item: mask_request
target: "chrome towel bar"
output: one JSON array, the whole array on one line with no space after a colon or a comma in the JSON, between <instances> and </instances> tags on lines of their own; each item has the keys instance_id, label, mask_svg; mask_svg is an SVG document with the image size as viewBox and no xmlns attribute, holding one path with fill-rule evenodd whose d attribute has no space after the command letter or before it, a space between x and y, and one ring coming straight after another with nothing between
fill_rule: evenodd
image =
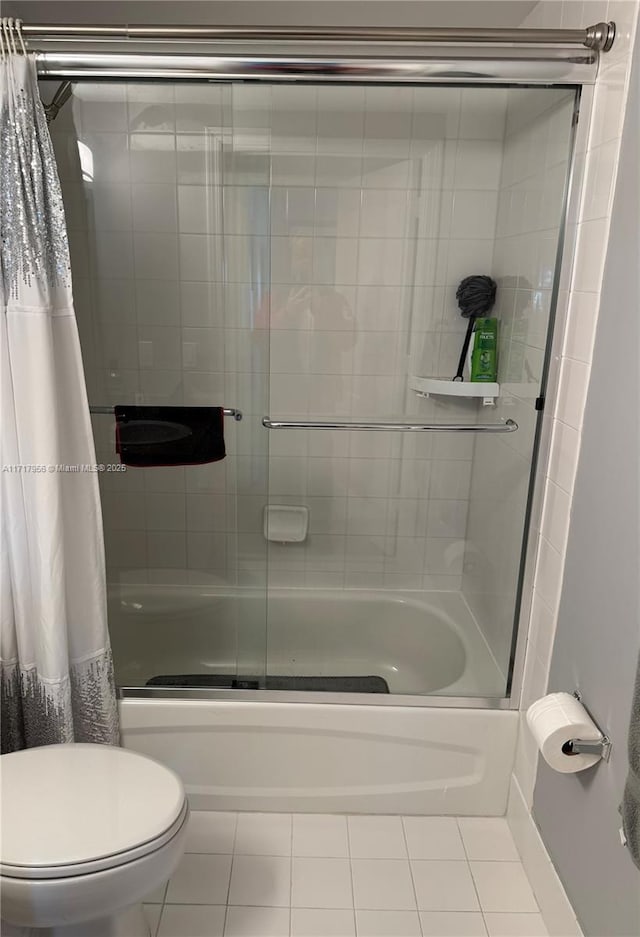
<instances>
[{"instance_id":1,"label":"chrome towel bar","mask_svg":"<svg viewBox=\"0 0 640 937\"><path fill-rule=\"evenodd\" d=\"M113 415L114 410L114 406L90 406L89 410L91 414L98 414ZM223 414L226 416L232 416L235 421L241 421L243 417L242 411L234 408L223 408Z\"/></svg>"},{"instance_id":2,"label":"chrome towel bar","mask_svg":"<svg viewBox=\"0 0 640 937\"><path fill-rule=\"evenodd\" d=\"M261 421L263 426L268 429L298 429L360 431L396 431L419 432L456 432L505 433L515 432L518 428L518 424L512 420L508 420L504 423L484 424L427 424L384 422L341 422L319 421L276 421L266 417Z\"/></svg>"}]
</instances>

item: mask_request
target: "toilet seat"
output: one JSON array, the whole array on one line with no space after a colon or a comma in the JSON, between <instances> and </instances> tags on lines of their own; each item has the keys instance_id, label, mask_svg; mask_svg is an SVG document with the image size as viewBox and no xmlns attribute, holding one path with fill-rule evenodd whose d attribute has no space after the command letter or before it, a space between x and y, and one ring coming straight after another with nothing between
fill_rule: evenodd
<instances>
[{"instance_id":1,"label":"toilet seat","mask_svg":"<svg viewBox=\"0 0 640 937\"><path fill-rule=\"evenodd\" d=\"M125 749L108 746L79 743L45 746L4 755L0 761L2 840L0 847L0 876L14 879L60 879L113 869L159 850L181 831L189 811L181 781L171 770L147 757Z\"/></svg>"}]
</instances>

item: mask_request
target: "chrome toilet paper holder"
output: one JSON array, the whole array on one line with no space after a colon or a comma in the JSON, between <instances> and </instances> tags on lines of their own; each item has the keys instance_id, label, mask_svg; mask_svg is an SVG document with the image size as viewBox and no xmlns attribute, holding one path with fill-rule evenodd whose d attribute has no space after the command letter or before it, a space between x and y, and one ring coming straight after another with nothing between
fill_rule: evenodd
<instances>
[{"instance_id":1,"label":"chrome toilet paper holder","mask_svg":"<svg viewBox=\"0 0 640 937\"><path fill-rule=\"evenodd\" d=\"M601 738L592 740L578 739L569 739L562 747L563 753L567 755L576 755L581 754L596 755L606 762L608 762L610 758L612 743L608 736L599 729L601 733ZM580 703L582 699L580 692L576 690L572 694Z\"/></svg>"},{"instance_id":2,"label":"chrome toilet paper holder","mask_svg":"<svg viewBox=\"0 0 640 937\"><path fill-rule=\"evenodd\" d=\"M603 736L600 740L592 740L572 739L568 741L561 747L564 754L569 755L585 754L596 755L606 762L609 761L611 749L611 741L607 736Z\"/></svg>"}]
</instances>

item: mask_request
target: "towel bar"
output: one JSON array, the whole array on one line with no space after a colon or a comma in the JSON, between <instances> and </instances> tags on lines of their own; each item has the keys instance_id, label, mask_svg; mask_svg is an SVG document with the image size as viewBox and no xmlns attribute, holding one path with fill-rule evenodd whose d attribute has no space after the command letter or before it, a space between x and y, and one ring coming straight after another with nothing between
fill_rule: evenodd
<instances>
[{"instance_id":1,"label":"towel bar","mask_svg":"<svg viewBox=\"0 0 640 937\"><path fill-rule=\"evenodd\" d=\"M89 410L91 414L98 414L113 415L114 407L112 406L90 406ZM232 416L235 421L241 421L243 417L242 411L234 408L223 408L223 414L226 416Z\"/></svg>"},{"instance_id":2,"label":"towel bar","mask_svg":"<svg viewBox=\"0 0 640 937\"><path fill-rule=\"evenodd\" d=\"M263 426L268 429L303 429L326 430L363 431L397 431L420 432L468 432L491 433L510 433L518 430L518 424L512 420L508 420L504 423L486 424L425 424L382 422L340 422L318 421L275 421L265 416L262 421Z\"/></svg>"}]
</instances>

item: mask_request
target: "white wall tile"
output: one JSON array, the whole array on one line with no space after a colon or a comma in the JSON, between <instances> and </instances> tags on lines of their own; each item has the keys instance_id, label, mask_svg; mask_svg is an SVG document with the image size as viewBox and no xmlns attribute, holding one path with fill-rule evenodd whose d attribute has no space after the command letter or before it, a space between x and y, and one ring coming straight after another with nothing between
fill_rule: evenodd
<instances>
[{"instance_id":1,"label":"white wall tile","mask_svg":"<svg viewBox=\"0 0 640 937\"><path fill-rule=\"evenodd\" d=\"M316 201L322 194L312 187L283 187L271 188L271 235L293 235L312 236L316 228L314 220Z\"/></svg>"},{"instance_id":2,"label":"white wall tile","mask_svg":"<svg viewBox=\"0 0 640 937\"><path fill-rule=\"evenodd\" d=\"M579 430L581 429L582 421L588 386L590 366L584 362L569 358L564 358L561 365L559 394L556 410L557 418L563 422Z\"/></svg>"},{"instance_id":3,"label":"white wall tile","mask_svg":"<svg viewBox=\"0 0 640 937\"><path fill-rule=\"evenodd\" d=\"M563 557L550 543L546 538L540 537L534 587L544 601L552 611L556 611L559 603L563 569Z\"/></svg>"},{"instance_id":4,"label":"white wall tile","mask_svg":"<svg viewBox=\"0 0 640 937\"><path fill-rule=\"evenodd\" d=\"M471 141L460 139L457 146L455 166L455 189L486 189L498 191L500 179L502 141L475 140Z\"/></svg>"},{"instance_id":5,"label":"white wall tile","mask_svg":"<svg viewBox=\"0 0 640 937\"><path fill-rule=\"evenodd\" d=\"M134 234L133 251L136 278L151 279L176 280L178 272L178 260L177 241L174 234L147 233Z\"/></svg>"},{"instance_id":6,"label":"white wall tile","mask_svg":"<svg viewBox=\"0 0 640 937\"><path fill-rule=\"evenodd\" d=\"M468 239L473 238L488 239L492 241L495 235L497 204L497 193L490 191L468 191L455 191L453 199L453 208L450 233L450 237Z\"/></svg>"},{"instance_id":7,"label":"white wall tile","mask_svg":"<svg viewBox=\"0 0 640 937\"><path fill-rule=\"evenodd\" d=\"M573 291L570 298L564 348L564 356L590 364L593 350L599 305L599 294Z\"/></svg>"},{"instance_id":8,"label":"white wall tile","mask_svg":"<svg viewBox=\"0 0 640 937\"><path fill-rule=\"evenodd\" d=\"M585 292L598 292L604 267L606 247L606 241L608 234L608 219L604 218L582 221L578 226L578 237L573 276L573 289Z\"/></svg>"}]
</instances>

